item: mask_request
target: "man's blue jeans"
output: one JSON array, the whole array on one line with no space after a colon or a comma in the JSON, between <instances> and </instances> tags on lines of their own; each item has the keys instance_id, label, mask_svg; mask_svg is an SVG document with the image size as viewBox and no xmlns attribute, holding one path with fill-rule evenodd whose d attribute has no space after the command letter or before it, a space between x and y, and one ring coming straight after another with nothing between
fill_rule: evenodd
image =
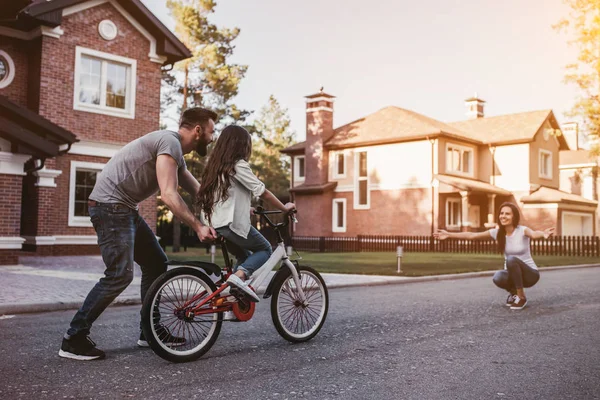
<instances>
[{"instance_id":1,"label":"man's blue jeans","mask_svg":"<svg viewBox=\"0 0 600 400\"><path fill-rule=\"evenodd\" d=\"M105 274L89 293L83 304L74 317L67 332L68 336L88 334L94 322L106 308L133 280L134 261L140 265L142 271L141 288L141 297L143 301L147 291L156 278L166 271L167 257L158 242L155 235L137 211L121 204L99 204L89 208L90 217L97 234L102 257L106 267Z\"/></svg>"},{"instance_id":2,"label":"man's blue jeans","mask_svg":"<svg viewBox=\"0 0 600 400\"><path fill-rule=\"evenodd\" d=\"M228 226L216 228L216 231L227 240L227 248L237 259L236 267L234 272L240 270L244 272L247 279L268 260L272 253L272 248L269 242L252 226L246 239L234 233Z\"/></svg>"}]
</instances>

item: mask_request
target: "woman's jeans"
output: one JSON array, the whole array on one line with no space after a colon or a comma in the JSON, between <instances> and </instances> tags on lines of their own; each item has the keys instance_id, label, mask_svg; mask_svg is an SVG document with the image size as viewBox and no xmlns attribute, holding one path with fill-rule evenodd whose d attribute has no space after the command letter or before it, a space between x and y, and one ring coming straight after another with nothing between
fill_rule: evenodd
<instances>
[{"instance_id":1,"label":"woman's jeans","mask_svg":"<svg viewBox=\"0 0 600 400\"><path fill-rule=\"evenodd\" d=\"M107 204L95 203L98 205L89 207L90 217L97 234L102 257L106 267L105 274L89 293L83 304L74 317L67 332L68 336L89 334L93 323L105 309L133 280L134 261L140 265L142 271L141 288L141 294L142 302L151 284L167 269L167 257L158 242L155 235L137 211L121 204Z\"/></svg>"},{"instance_id":2,"label":"woman's jeans","mask_svg":"<svg viewBox=\"0 0 600 400\"><path fill-rule=\"evenodd\" d=\"M511 256L506 257L506 269L501 271L496 272L493 278L493 282L499 287L515 294L517 289L527 288L531 287L537 283L540 277L539 271L527 265L517 257Z\"/></svg>"},{"instance_id":3,"label":"woman's jeans","mask_svg":"<svg viewBox=\"0 0 600 400\"><path fill-rule=\"evenodd\" d=\"M240 270L244 272L247 279L268 260L272 253L272 248L269 242L253 227L251 227L247 238L243 238L235 233L227 226L216 228L216 231L227 240L227 249L236 257L237 261L234 272Z\"/></svg>"}]
</instances>

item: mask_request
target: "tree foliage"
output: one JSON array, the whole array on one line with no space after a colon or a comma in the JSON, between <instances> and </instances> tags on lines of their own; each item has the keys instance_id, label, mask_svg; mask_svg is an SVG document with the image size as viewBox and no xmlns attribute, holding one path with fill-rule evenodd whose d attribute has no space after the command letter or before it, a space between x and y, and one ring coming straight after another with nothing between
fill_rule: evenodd
<instances>
[{"instance_id":1,"label":"tree foliage","mask_svg":"<svg viewBox=\"0 0 600 400\"><path fill-rule=\"evenodd\" d=\"M576 62L568 65L565 77L565 82L574 84L580 89L580 93L569 116L580 118L582 129L587 135L592 144L592 151L598 155L600 151L600 94L600 0L563 0L570 8L569 16L559 21L554 27L557 31L568 31L572 36L569 44L576 46L579 52Z\"/></svg>"}]
</instances>

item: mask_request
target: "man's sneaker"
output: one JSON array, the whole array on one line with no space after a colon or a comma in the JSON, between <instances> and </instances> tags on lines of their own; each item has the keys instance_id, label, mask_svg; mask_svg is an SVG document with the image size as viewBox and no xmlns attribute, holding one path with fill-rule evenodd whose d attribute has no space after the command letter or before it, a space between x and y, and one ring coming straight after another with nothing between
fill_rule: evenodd
<instances>
[{"instance_id":1,"label":"man's sneaker","mask_svg":"<svg viewBox=\"0 0 600 400\"><path fill-rule=\"evenodd\" d=\"M162 342L166 345L170 347L178 347L183 345L186 343L186 339L183 337L179 337L171 334L169 330L161 324L159 324L156 329L158 335ZM139 341L138 339L137 344L140 347L149 347L149 345L142 330L140 333Z\"/></svg>"},{"instance_id":2,"label":"man's sneaker","mask_svg":"<svg viewBox=\"0 0 600 400\"><path fill-rule=\"evenodd\" d=\"M251 301L255 302L259 302L259 298L257 294L243 281L239 277L232 273L226 281L230 286L240 289L243 293L247 295ZM231 293L236 295L233 292Z\"/></svg>"},{"instance_id":3,"label":"man's sneaker","mask_svg":"<svg viewBox=\"0 0 600 400\"><path fill-rule=\"evenodd\" d=\"M508 307L512 306L515 300L516 295L512 294L509 294L507 298L505 306L506 305Z\"/></svg>"},{"instance_id":4,"label":"man's sneaker","mask_svg":"<svg viewBox=\"0 0 600 400\"><path fill-rule=\"evenodd\" d=\"M510 310L521 310L526 306L527 302L527 300L523 298L520 298L517 294L513 303L510 308L512 309Z\"/></svg>"},{"instance_id":5,"label":"man's sneaker","mask_svg":"<svg viewBox=\"0 0 600 400\"><path fill-rule=\"evenodd\" d=\"M60 357L78 360L86 361L105 358L105 353L102 351L96 348L96 344L87 336L81 335L73 336L69 339L63 338L62 344L59 353Z\"/></svg>"}]
</instances>

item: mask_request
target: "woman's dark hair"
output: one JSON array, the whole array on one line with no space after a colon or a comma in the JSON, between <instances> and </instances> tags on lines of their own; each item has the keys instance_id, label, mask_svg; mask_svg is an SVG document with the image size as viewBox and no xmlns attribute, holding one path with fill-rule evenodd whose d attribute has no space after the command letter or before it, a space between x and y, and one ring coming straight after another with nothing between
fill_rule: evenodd
<instances>
[{"instance_id":1,"label":"woman's dark hair","mask_svg":"<svg viewBox=\"0 0 600 400\"><path fill-rule=\"evenodd\" d=\"M499 230L497 236L498 250L499 248L500 253L504 254L505 250L506 242L506 231L504 226L500 222L500 213L504 207L508 207L512 210L513 216L512 220L512 224L515 228L519 225L520 221L520 213L518 207L514 204L509 202L505 202L500 205L498 214L498 218L497 222L499 227Z\"/></svg>"},{"instance_id":2,"label":"woman's dark hair","mask_svg":"<svg viewBox=\"0 0 600 400\"><path fill-rule=\"evenodd\" d=\"M252 144L251 137L247 130L239 126L231 125L223 129L213 149L202 175L201 187L196 199L196 205L200 205L201 209L207 217L210 225L214 206L217 202L227 200L229 196L228 191L231 186L231 178L235 173L235 164L242 159L248 161L250 157L252 149Z\"/></svg>"}]
</instances>

